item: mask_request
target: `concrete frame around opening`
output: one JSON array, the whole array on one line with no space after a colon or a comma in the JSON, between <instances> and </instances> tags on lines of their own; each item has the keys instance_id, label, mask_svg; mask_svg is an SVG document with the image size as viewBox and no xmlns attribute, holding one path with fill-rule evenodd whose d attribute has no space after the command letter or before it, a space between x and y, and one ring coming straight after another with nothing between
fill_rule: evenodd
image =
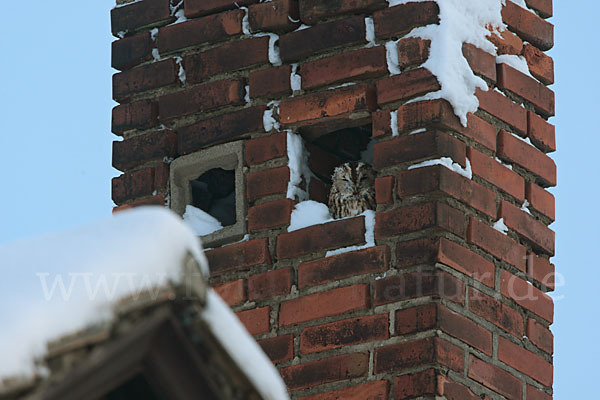
<instances>
[{"instance_id":1,"label":"concrete frame around opening","mask_svg":"<svg viewBox=\"0 0 600 400\"><path fill-rule=\"evenodd\" d=\"M204 247L211 247L220 246L226 243L242 240L247 231L246 227L247 203L245 193L245 176L243 172L243 140L216 146L177 158L171 163L170 174L170 208L181 216L184 214L186 206L192 202L191 188L189 182L212 168L221 168L235 171L236 224L225 227L211 234L201 237Z\"/></svg>"}]
</instances>

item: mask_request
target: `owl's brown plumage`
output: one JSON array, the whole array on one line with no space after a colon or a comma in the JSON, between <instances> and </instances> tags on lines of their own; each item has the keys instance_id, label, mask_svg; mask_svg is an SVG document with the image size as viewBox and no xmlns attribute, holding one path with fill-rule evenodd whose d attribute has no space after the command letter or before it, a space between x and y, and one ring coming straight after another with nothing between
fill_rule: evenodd
<instances>
[{"instance_id":1,"label":"owl's brown plumage","mask_svg":"<svg viewBox=\"0 0 600 400\"><path fill-rule=\"evenodd\" d=\"M360 162L353 162L351 163L346 163L336 168L332 177L332 187L329 194L328 204L331 213L334 218L340 218L356 216L367 210L375 210L375 198L374 185L375 173L370 165Z\"/></svg>"}]
</instances>

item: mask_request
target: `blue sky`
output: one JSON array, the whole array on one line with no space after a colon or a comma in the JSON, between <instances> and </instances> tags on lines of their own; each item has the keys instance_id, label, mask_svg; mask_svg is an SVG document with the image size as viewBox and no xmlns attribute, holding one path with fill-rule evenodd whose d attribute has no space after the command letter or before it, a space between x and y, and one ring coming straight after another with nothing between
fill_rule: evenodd
<instances>
[{"instance_id":1,"label":"blue sky","mask_svg":"<svg viewBox=\"0 0 600 400\"><path fill-rule=\"evenodd\" d=\"M110 179L118 173L111 168L111 144L113 137L110 131L111 101L110 34L109 11L113 4L112 0L59 3L35 0L24 5L18 2L7 2L2 6L7 17L0 26L0 71L2 78L0 153L0 173L3 189L0 198L0 243L72 227L110 215L112 204L110 197ZM594 253L597 240L599 185L591 179L598 171L597 152L600 147L600 137L594 120L599 111L597 67L598 53L596 16L600 14L600 3L595 0L578 0L576 6L570 1L555 1L556 46L551 52L556 64L557 117L551 121L557 125L558 152L553 155L558 165L559 186L553 191L557 198L557 221L552 227L557 233L557 256L553 259L564 278L564 286L557 291L555 332L555 399L595 398L594 385L600 350L596 345L600 323L597 311L599 305L595 275L598 263Z\"/></svg>"}]
</instances>

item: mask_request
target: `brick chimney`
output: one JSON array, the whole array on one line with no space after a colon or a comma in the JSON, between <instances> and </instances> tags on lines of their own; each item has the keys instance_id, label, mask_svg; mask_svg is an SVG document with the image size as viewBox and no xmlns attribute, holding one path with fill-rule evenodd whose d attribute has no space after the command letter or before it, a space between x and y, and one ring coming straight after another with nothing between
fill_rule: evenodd
<instances>
[{"instance_id":1,"label":"brick chimney","mask_svg":"<svg viewBox=\"0 0 600 400\"><path fill-rule=\"evenodd\" d=\"M234 222L203 236L211 268L211 282L280 370L294 400L445 398L449 400L493 399L543 400L552 399L553 301L546 293L554 289L554 232L547 227L554 221L554 198L546 189L556 184L556 166L547 153L555 151L555 131L547 119L554 115L553 60L543 52L553 47L552 0L507 0L500 13L507 30L495 29L488 37L499 56L467 43L461 49L474 75L490 89L476 89L479 106L461 118L454 103L433 94L444 88L443 80L423 65L435 51L432 40L408 33L419 27L444 23L442 5L453 8L450 1L391 2L384 0L181 0L121 1L112 11L112 66L120 71L113 76L113 98L120 104L113 109L112 132L122 138L113 144L113 166L124 173L112 181L112 194L117 210L148 204L166 205L182 215L188 206L203 203L193 188L217 181L235 201ZM355 160L370 149L377 176L374 242L369 244L369 226L366 216L331 221L288 232L294 205L306 198L326 204L333 169L345 161ZM299 142L309 156L294 165ZM233 171L216 179L210 171ZM357 245L333 256L328 251Z\"/></svg>"}]
</instances>

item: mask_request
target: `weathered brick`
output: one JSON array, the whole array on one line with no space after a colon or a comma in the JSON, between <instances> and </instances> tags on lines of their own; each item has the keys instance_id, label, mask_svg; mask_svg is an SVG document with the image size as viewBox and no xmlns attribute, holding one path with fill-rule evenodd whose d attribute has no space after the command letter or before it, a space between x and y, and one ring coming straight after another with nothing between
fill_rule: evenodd
<instances>
[{"instance_id":1,"label":"weathered brick","mask_svg":"<svg viewBox=\"0 0 600 400\"><path fill-rule=\"evenodd\" d=\"M521 338L523 334L523 316L519 313L508 306L493 298L473 288L469 288L469 310L516 337Z\"/></svg>"},{"instance_id":2,"label":"weathered brick","mask_svg":"<svg viewBox=\"0 0 600 400\"><path fill-rule=\"evenodd\" d=\"M375 182L376 200L377 204L392 204L394 200L394 192L395 178L392 176L388 176L384 177L376 178Z\"/></svg>"},{"instance_id":3,"label":"weathered brick","mask_svg":"<svg viewBox=\"0 0 600 400\"><path fill-rule=\"evenodd\" d=\"M263 31L282 33L288 32L294 30L300 25L299 19L298 0L275 0L268 2L271 4L261 3L249 6L248 19L250 27L252 32Z\"/></svg>"},{"instance_id":4,"label":"weathered brick","mask_svg":"<svg viewBox=\"0 0 600 400\"><path fill-rule=\"evenodd\" d=\"M148 196L152 195L155 190L164 190L166 187L166 182L168 178L168 167L164 164L159 164L154 167L149 167L125 173L118 177L112 179L112 198L115 203L119 205L127 201L140 197ZM167 178L165 180L165 169Z\"/></svg>"},{"instance_id":5,"label":"weathered brick","mask_svg":"<svg viewBox=\"0 0 600 400\"><path fill-rule=\"evenodd\" d=\"M538 11L543 18L549 18L553 16L553 0L526 0L527 6L534 9Z\"/></svg>"},{"instance_id":6,"label":"weathered brick","mask_svg":"<svg viewBox=\"0 0 600 400\"><path fill-rule=\"evenodd\" d=\"M246 301L247 297L245 287L245 279L238 279L238 280L217 285L213 288L219 295L229 306L233 306L238 305Z\"/></svg>"},{"instance_id":7,"label":"weathered brick","mask_svg":"<svg viewBox=\"0 0 600 400\"><path fill-rule=\"evenodd\" d=\"M344 253L334 256L323 258L308 262L301 263L298 268L298 284L299 288L309 287L358 275L381 272L387 270L389 257L389 248L386 246L380 246L352 252Z\"/></svg>"},{"instance_id":8,"label":"weathered brick","mask_svg":"<svg viewBox=\"0 0 600 400\"><path fill-rule=\"evenodd\" d=\"M438 305L438 326L440 330L470 345L491 356L492 354L492 333L476 323L461 315L450 310L443 306Z\"/></svg>"},{"instance_id":9,"label":"weathered brick","mask_svg":"<svg viewBox=\"0 0 600 400\"><path fill-rule=\"evenodd\" d=\"M394 394L396 399L399 400L411 399L416 397L428 395L435 395L437 392L437 372L433 368L418 372L402 375L394 378Z\"/></svg>"},{"instance_id":10,"label":"weathered brick","mask_svg":"<svg viewBox=\"0 0 600 400\"><path fill-rule=\"evenodd\" d=\"M280 363L292 360L294 351L293 334L278 336L258 341L258 343L273 363Z\"/></svg>"},{"instance_id":11,"label":"weathered brick","mask_svg":"<svg viewBox=\"0 0 600 400\"><path fill-rule=\"evenodd\" d=\"M406 335L434 329L437 327L438 317L438 309L437 304L431 303L429 304L421 305L414 307L398 310L395 313L395 335Z\"/></svg>"},{"instance_id":12,"label":"weathered brick","mask_svg":"<svg viewBox=\"0 0 600 400\"><path fill-rule=\"evenodd\" d=\"M438 379L438 386L439 394L443 395L447 400L481 400L482 397L475 395L470 389L463 385L459 383L448 380L445 376L440 376ZM485 400L489 400L488 395L482 398Z\"/></svg>"},{"instance_id":13,"label":"weathered brick","mask_svg":"<svg viewBox=\"0 0 600 400\"><path fill-rule=\"evenodd\" d=\"M367 48L344 53L321 59L305 63L300 66L299 72L302 77L302 85L303 89L310 89L325 85L329 85L359 79L364 79L383 75L387 74L386 53L385 47L378 46L377 47Z\"/></svg>"},{"instance_id":14,"label":"weathered brick","mask_svg":"<svg viewBox=\"0 0 600 400\"><path fill-rule=\"evenodd\" d=\"M374 16L375 34L378 39L384 39L403 36L416 27L439 23L439 7L437 3L433 1L426 1L424 2L415 2L398 5L387 9L376 12Z\"/></svg>"},{"instance_id":15,"label":"weathered brick","mask_svg":"<svg viewBox=\"0 0 600 400\"><path fill-rule=\"evenodd\" d=\"M401 74L381 79L377 81L377 100L379 105L383 105L397 101L410 99L430 92L439 91L441 87L436 77L430 71L425 68L417 68L419 69L410 70Z\"/></svg>"},{"instance_id":16,"label":"weathered brick","mask_svg":"<svg viewBox=\"0 0 600 400\"><path fill-rule=\"evenodd\" d=\"M555 97L554 92L543 84L506 64L502 63L498 65L498 87L506 89L521 97L527 101L532 103L538 111L547 116L553 116L555 113Z\"/></svg>"},{"instance_id":17,"label":"weathered brick","mask_svg":"<svg viewBox=\"0 0 600 400\"><path fill-rule=\"evenodd\" d=\"M363 384L349 387L329 392L300 398L302 400L384 400L388 399L389 392L388 381L373 381Z\"/></svg>"},{"instance_id":18,"label":"weathered brick","mask_svg":"<svg viewBox=\"0 0 600 400\"><path fill-rule=\"evenodd\" d=\"M554 26L550 23L544 20L528 10L525 9L510 1L503 6L502 13L503 20L511 30L515 32L525 41L529 42L544 51L549 50L554 46Z\"/></svg>"},{"instance_id":19,"label":"weathered brick","mask_svg":"<svg viewBox=\"0 0 600 400\"><path fill-rule=\"evenodd\" d=\"M545 291L553 291L555 288L555 266L547 259L531 253L527 257L527 273L528 277L542 284L542 289Z\"/></svg>"},{"instance_id":20,"label":"weathered brick","mask_svg":"<svg viewBox=\"0 0 600 400\"><path fill-rule=\"evenodd\" d=\"M123 171L144 163L150 161L161 160L166 157L172 157L176 156L177 140L176 134L168 130L156 131L147 134L136 136L126 140L113 142L112 155L112 164L114 168Z\"/></svg>"},{"instance_id":21,"label":"weathered brick","mask_svg":"<svg viewBox=\"0 0 600 400\"><path fill-rule=\"evenodd\" d=\"M268 332L270 329L270 307L266 306L261 308L253 309L239 312L235 313L242 323L246 328L251 335L254 335Z\"/></svg>"},{"instance_id":22,"label":"weathered brick","mask_svg":"<svg viewBox=\"0 0 600 400\"><path fill-rule=\"evenodd\" d=\"M446 366L456 371L462 371L464 367L464 351L460 348L442 339L436 338L426 338L380 347L375 350L374 367L376 373L383 373L391 371L397 371L405 369L434 363Z\"/></svg>"},{"instance_id":23,"label":"weathered brick","mask_svg":"<svg viewBox=\"0 0 600 400\"><path fill-rule=\"evenodd\" d=\"M250 4L256 3L260 0L189 0L184 1L184 15L189 18L210 14L226 10L235 9L241 6L247 6Z\"/></svg>"},{"instance_id":24,"label":"weathered brick","mask_svg":"<svg viewBox=\"0 0 600 400\"><path fill-rule=\"evenodd\" d=\"M399 138L384 142L379 142L374 145L374 165L375 169L381 169L412 161L420 161L426 158L432 158L449 157L454 161L463 166L466 166L466 147L464 143L458 139L446 133L437 131L429 131L422 133L399 137Z\"/></svg>"},{"instance_id":25,"label":"weathered brick","mask_svg":"<svg viewBox=\"0 0 600 400\"><path fill-rule=\"evenodd\" d=\"M554 82L554 62L552 58L534 46L529 44L526 44L523 49L522 53L526 60L531 74L538 79L545 85L552 85Z\"/></svg>"},{"instance_id":26,"label":"weathered brick","mask_svg":"<svg viewBox=\"0 0 600 400\"><path fill-rule=\"evenodd\" d=\"M414 66L423 64L429 57L431 41L422 39L417 37L411 37L407 38L399 39L397 46L398 50L398 57L399 67L403 69Z\"/></svg>"},{"instance_id":27,"label":"weathered brick","mask_svg":"<svg viewBox=\"0 0 600 400\"><path fill-rule=\"evenodd\" d=\"M407 206L388 211L377 213L376 217L375 234L375 238L379 239L417 231L429 228L436 228L446 230L465 238L465 217L464 213L451 207L446 204L438 202L429 202L420 204Z\"/></svg>"},{"instance_id":28,"label":"weathered brick","mask_svg":"<svg viewBox=\"0 0 600 400\"><path fill-rule=\"evenodd\" d=\"M239 105L244 103L244 82L241 80L223 80L204 84L185 90L161 96L159 100L159 115L162 122L167 122L175 118L196 113L204 112L228 105Z\"/></svg>"},{"instance_id":29,"label":"weathered brick","mask_svg":"<svg viewBox=\"0 0 600 400\"><path fill-rule=\"evenodd\" d=\"M149 32L144 32L136 35L112 42L111 62L111 66L116 69L121 70L128 69L145 61L152 59L152 48L153 46L150 34Z\"/></svg>"},{"instance_id":30,"label":"weathered brick","mask_svg":"<svg viewBox=\"0 0 600 400\"><path fill-rule=\"evenodd\" d=\"M519 234L550 255L554 255L555 242L555 233L544 224L514 205L503 200L499 210L499 217L504 219L505 225Z\"/></svg>"},{"instance_id":31,"label":"weathered brick","mask_svg":"<svg viewBox=\"0 0 600 400\"><path fill-rule=\"evenodd\" d=\"M508 54L513 55L521 55L523 48L523 41L515 34L507 29L499 33L491 33L487 38L496 46L498 55Z\"/></svg>"},{"instance_id":32,"label":"weathered brick","mask_svg":"<svg viewBox=\"0 0 600 400\"><path fill-rule=\"evenodd\" d=\"M462 52L465 58L466 58L474 73L479 74L495 83L496 80L496 58L491 54L469 43L465 43L462 48Z\"/></svg>"},{"instance_id":33,"label":"weathered brick","mask_svg":"<svg viewBox=\"0 0 600 400\"><path fill-rule=\"evenodd\" d=\"M483 91L480 89L476 89L476 95L479 100L479 108L485 111L495 117L503 121L519 132L523 133L527 133L527 114L525 109L521 106L513 102L506 96L494 90Z\"/></svg>"},{"instance_id":34,"label":"weathered brick","mask_svg":"<svg viewBox=\"0 0 600 400\"><path fill-rule=\"evenodd\" d=\"M290 173L288 167L281 167L279 168L271 169L249 174L247 175L246 190L248 201L254 201L262 197L275 194L285 194L287 190Z\"/></svg>"},{"instance_id":35,"label":"weathered brick","mask_svg":"<svg viewBox=\"0 0 600 400\"><path fill-rule=\"evenodd\" d=\"M419 265L432 265L436 262L439 248L439 242L438 238L422 238L420 239L416 239L398 242L396 249L396 266L398 269L402 269Z\"/></svg>"},{"instance_id":36,"label":"weathered brick","mask_svg":"<svg viewBox=\"0 0 600 400\"><path fill-rule=\"evenodd\" d=\"M484 223L470 216L467 237L468 242L477 245L494 256L512 265L525 272L526 266L526 251L525 247L516 242L512 239Z\"/></svg>"},{"instance_id":37,"label":"weathered brick","mask_svg":"<svg viewBox=\"0 0 600 400\"><path fill-rule=\"evenodd\" d=\"M340 20L319 24L307 29L293 32L284 35L280 37L279 42L281 58L284 63L288 63L300 60L325 50L341 46L347 46L366 42L365 34L366 30L364 18L358 16Z\"/></svg>"},{"instance_id":38,"label":"weathered brick","mask_svg":"<svg viewBox=\"0 0 600 400\"><path fill-rule=\"evenodd\" d=\"M528 400L552 400L553 398L552 396L530 385L527 385L527 389L526 398Z\"/></svg>"},{"instance_id":39,"label":"weathered brick","mask_svg":"<svg viewBox=\"0 0 600 400\"><path fill-rule=\"evenodd\" d=\"M525 281L515 276L508 272L503 270L501 276L501 292L504 296L512 299L518 304L552 324L553 320L554 310L552 298L547 295Z\"/></svg>"},{"instance_id":40,"label":"weathered brick","mask_svg":"<svg viewBox=\"0 0 600 400\"><path fill-rule=\"evenodd\" d=\"M295 390L312 387L331 382L361 377L367 375L369 366L369 353L366 352L341 355L307 363L285 367L280 370L281 375L289 390Z\"/></svg>"},{"instance_id":41,"label":"weathered brick","mask_svg":"<svg viewBox=\"0 0 600 400\"><path fill-rule=\"evenodd\" d=\"M158 103L150 100L142 100L134 102L120 105L113 108L112 113L112 132L118 135L122 135L126 131L134 129L148 129L158 125Z\"/></svg>"},{"instance_id":42,"label":"weathered brick","mask_svg":"<svg viewBox=\"0 0 600 400\"><path fill-rule=\"evenodd\" d=\"M189 55L184 58L184 64L188 83L198 83L211 77L217 75L268 63L269 37L265 36L230 42L219 47L213 48L200 53Z\"/></svg>"},{"instance_id":43,"label":"weathered brick","mask_svg":"<svg viewBox=\"0 0 600 400\"><path fill-rule=\"evenodd\" d=\"M287 134L284 132L280 132L271 135L255 139L252 139L245 141L245 160L250 165L255 165L274 159L286 156L287 154Z\"/></svg>"},{"instance_id":44,"label":"weathered brick","mask_svg":"<svg viewBox=\"0 0 600 400\"><path fill-rule=\"evenodd\" d=\"M334 221L324 224L316 225L295 231L279 235L277 242L277 255L279 259L284 259L297 257L301 255L364 243L365 221L365 217L359 217Z\"/></svg>"},{"instance_id":45,"label":"weathered brick","mask_svg":"<svg viewBox=\"0 0 600 400\"><path fill-rule=\"evenodd\" d=\"M528 135L534 144L546 152L552 152L556 150L555 130L555 126L551 124L535 113L529 110L528 115Z\"/></svg>"},{"instance_id":46,"label":"weathered brick","mask_svg":"<svg viewBox=\"0 0 600 400\"><path fill-rule=\"evenodd\" d=\"M522 384L520 380L507 372L472 355L469 355L468 374L470 378L499 393L508 398L517 400L522 398Z\"/></svg>"},{"instance_id":47,"label":"weathered brick","mask_svg":"<svg viewBox=\"0 0 600 400\"><path fill-rule=\"evenodd\" d=\"M508 365L536 380L546 386L551 387L553 382L553 369L552 365L540 357L503 337L499 337L498 348L498 359Z\"/></svg>"},{"instance_id":48,"label":"weathered brick","mask_svg":"<svg viewBox=\"0 0 600 400\"><path fill-rule=\"evenodd\" d=\"M490 287L494 287L495 275L495 269L493 263L470 250L458 244L444 238L440 238L436 261L443 263L457 270Z\"/></svg>"},{"instance_id":49,"label":"weathered brick","mask_svg":"<svg viewBox=\"0 0 600 400\"><path fill-rule=\"evenodd\" d=\"M265 97L272 98L291 95L292 91L290 81L292 67L288 65L284 65L279 67L274 67L256 71L250 73L249 83L250 89L250 97L253 98Z\"/></svg>"},{"instance_id":50,"label":"weathered brick","mask_svg":"<svg viewBox=\"0 0 600 400\"><path fill-rule=\"evenodd\" d=\"M330 316L348 313L353 311L362 310L368 308L370 304L369 286L365 284L356 285L333 289L325 292L320 292L284 302L280 305L279 320L279 326L282 327L305 322Z\"/></svg>"},{"instance_id":51,"label":"weathered brick","mask_svg":"<svg viewBox=\"0 0 600 400\"><path fill-rule=\"evenodd\" d=\"M178 153L182 155L190 153L198 150L209 145L222 142L263 130L263 116L266 106L257 106L207 119L189 126L178 129Z\"/></svg>"},{"instance_id":52,"label":"weathered brick","mask_svg":"<svg viewBox=\"0 0 600 400\"><path fill-rule=\"evenodd\" d=\"M174 19L171 15L169 0L146 0L138 2L134 2L130 4L111 9L111 32L116 36L120 33L132 32L142 28L164 23Z\"/></svg>"},{"instance_id":53,"label":"weathered brick","mask_svg":"<svg viewBox=\"0 0 600 400\"><path fill-rule=\"evenodd\" d=\"M292 284L292 272L290 268L284 268L279 270L269 271L261 274L253 275L248 278L248 296L250 301L254 301L285 294L290 292Z\"/></svg>"},{"instance_id":54,"label":"weathered brick","mask_svg":"<svg viewBox=\"0 0 600 400\"><path fill-rule=\"evenodd\" d=\"M379 305L401 301L413 298L432 296L436 298L444 298L462 304L464 301L464 283L449 274L440 271L428 272L419 271L396 275L386 278L380 279L375 281L374 304Z\"/></svg>"},{"instance_id":55,"label":"weathered brick","mask_svg":"<svg viewBox=\"0 0 600 400\"><path fill-rule=\"evenodd\" d=\"M248 210L248 231L253 232L268 229L276 228L290 224L291 213L294 206L293 201L289 199L283 199L251 207Z\"/></svg>"},{"instance_id":56,"label":"weathered brick","mask_svg":"<svg viewBox=\"0 0 600 400\"><path fill-rule=\"evenodd\" d=\"M113 75L113 99L119 102L128 99L131 95L149 90L157 89L166 86L173 85L179 82L178 77L178 68L173 58L137 67Z\"/></svg>"},{"instance_id":57,"label":"weathered brick","mask_svg":"<svg viewBox=\"0 0 600 400\"><path fill-rule=\"evenodd\" d=\"M232 36L242 34L242 20L245 13L241 10L234 10L227 12L213 15L168 26L160 29L157 39L157 46L160 54L163 55L178 50L207 43L213 43L225 40Z\"/></svg>"},{"instance_id":58,"label":"weathered brick","mask_svg":"<svg viewBox=\"0 0 600 400\"><path fill-rule=\"evenodd\" d=\"M303 329L300 338L300 350L302 354L307 354L363 343L387 339L389 335L388 322L388 314L379 314L377 315L358 317L330 323L325 325L315 326Z\"/></svg>"},{"instance_id":59,"label":"weathered brick","mask_svg":"<svg viewBox=\"0 0 600 400\"><path fill-rule=\"evenodd\" d=\"M262 264L271 264L271 260L269 252L267 239L255 239L226 246L207 251L206 255L209 262L211 273L214 275L229 271L236 269L243 269Z\"/></svg>"},{"instance_id":60,"label":"weathered brick","mask_svg":"<svg viewBox=\"0 0 600 400\"><path fill-rule=\"evenodd\" d=\"M113 214L122 211L130 209L137 207L146 206L165 206L166 203L164 194L158 194L158 195L130 202L126 204L119 206L113 208L112 212Z\"/></svg>"},{"instance_id":61,"label":"weathered brick","mask_svg":"<svg viewBox=\"0 0 600 400\"><path fill-rule=\"evenodd\" d=\"M474 175L478 176L521 201L525 199L524 179L519 175L498 161L469 146L467 151L467 155L470 161L472 169Z\"/></svg>"},{"instance_id":62,"label":"weathered brick","mask_svg":"<svg viewBox=\"0 0 600 400\"><path fill-rule=\"evenodd\" d=\"M554 338L552 333L549 328L546 327L533 319L529 318L527 321L526 331L526 335L533 344L542 350L549 354L553 354L554 348Z\"/></svg>"},{"instance_id":63,"label":"weathered brick","mask_svg":"<svg viewBox=\"0 0 600 400\"><path fill-rule=\"evenodd\" d=\"M354 0L350 1L344 0L329 0L325 2L321 0L300 0L300 17L303 23L311 25L315 24L318 20L345 14L358 14L388 7L388 3L384 0Z\"/></svg>"}]
</instances>

